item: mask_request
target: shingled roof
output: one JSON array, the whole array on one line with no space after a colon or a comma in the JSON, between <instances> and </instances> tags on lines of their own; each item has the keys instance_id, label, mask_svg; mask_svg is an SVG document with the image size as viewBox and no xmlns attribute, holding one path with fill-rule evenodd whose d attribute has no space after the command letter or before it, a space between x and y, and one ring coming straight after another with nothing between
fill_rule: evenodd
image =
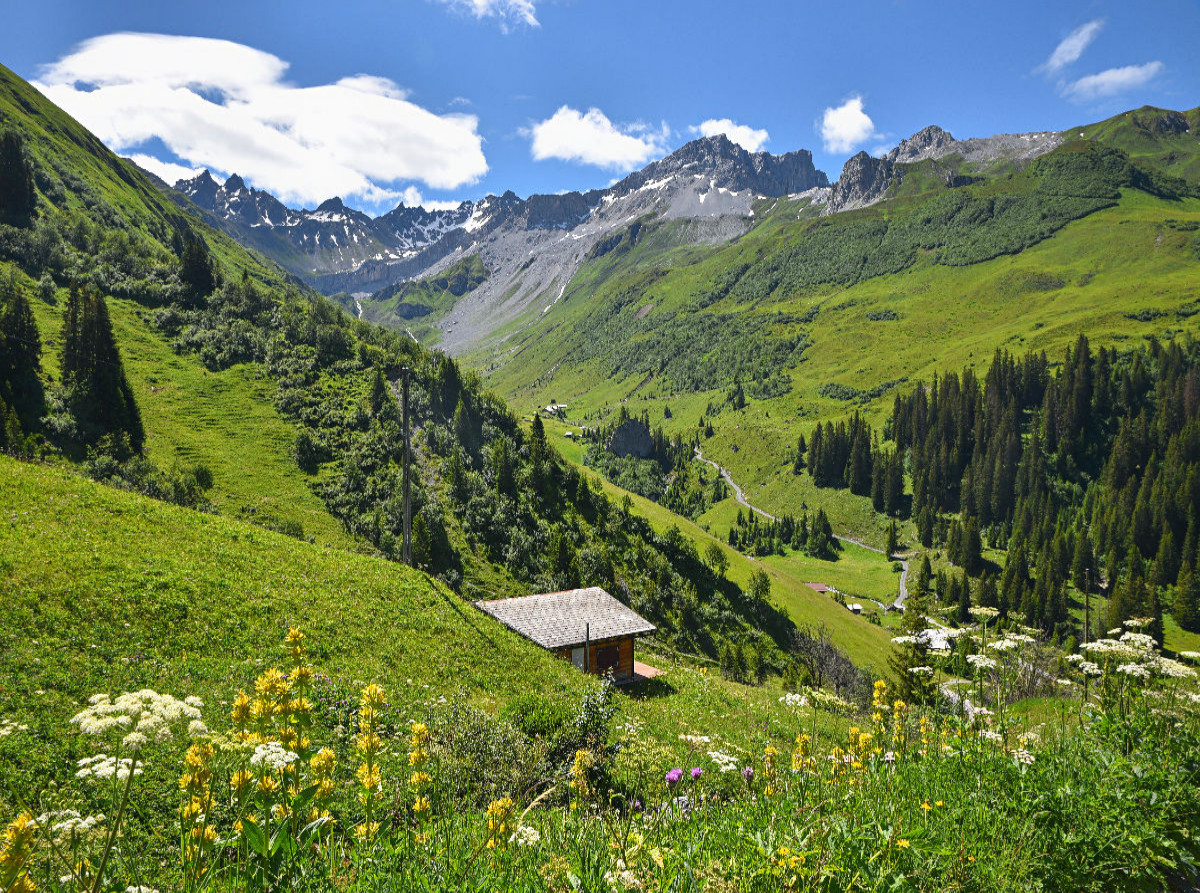
<instances>
[{"instance_id":1,"label":"shingled roof","mask_svg":"<svg viewBox=\"0 0 1200 893\"><path fill-rule=\"evenodd\" d=\"M545 648L552 650L583 645L585 641L585 632L590 625L590 640L594 642L613 638L654 632L657 628L598 586L566 591L487 601L477 601L475 605L513 630Z\"/></svg>"}]
</instances>

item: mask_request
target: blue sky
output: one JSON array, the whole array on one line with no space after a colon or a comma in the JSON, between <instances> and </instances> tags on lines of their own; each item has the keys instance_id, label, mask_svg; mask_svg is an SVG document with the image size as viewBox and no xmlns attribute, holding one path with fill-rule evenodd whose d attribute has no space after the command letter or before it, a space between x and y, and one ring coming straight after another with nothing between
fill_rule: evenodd
<instances>
[{"instance_id":1,"label":"blue sky","mask_svg":"<svg viewBox=\"0 0 1200 893\"><path fill-rule=\"evenodd\" d=\"M41 0L7 9L0 61L42 88L113 147L167 176L207 166L222 175L236 172L295 206L313 206L333 194L377 214L401 201L450 202L511 189L519 195L601 187L703 133L724 131L746 146L779 153L805 147L832 178L858 149L876 153L930 123L939 124L959 137L1065 128L1146 104L1187 110L1200 104L1200 2L1183 2L865 2L621 0L307 0L188 3L134 0Z\"/></svg>"}]
</instances>

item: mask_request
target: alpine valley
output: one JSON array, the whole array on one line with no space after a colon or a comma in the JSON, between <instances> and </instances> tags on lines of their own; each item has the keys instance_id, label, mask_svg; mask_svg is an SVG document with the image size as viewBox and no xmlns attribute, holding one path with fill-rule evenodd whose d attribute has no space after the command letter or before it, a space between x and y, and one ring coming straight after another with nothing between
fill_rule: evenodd
<instances>
[{"instance_id":1,"label":"alpine valley","mask_svg":"<svg viewBox=\"0 0 1200 893\"><path fill-rule=\"evenodd\" d=\"M292 208L235 174L220 182L207 171L170 185L118 155L18 75L0 65L0 818L0 890L663 890L1194 890L1200 881L1200 690L1200 161L1200 112L1145 107L1055 131L962 138L930 125L881 154L854 154L835 180L815 167L811 151L749 152L723 134L696 139L610 184L584 192L495 196L430 210L402 205L375 218L330 197L312 210ZM584 625L585 634L498 621L484 601L536 593L567 600L603 588L608 614L641 623L628 686L578 671L620 650L568 607L543 622Z\"/></svg>"}]
</instances>

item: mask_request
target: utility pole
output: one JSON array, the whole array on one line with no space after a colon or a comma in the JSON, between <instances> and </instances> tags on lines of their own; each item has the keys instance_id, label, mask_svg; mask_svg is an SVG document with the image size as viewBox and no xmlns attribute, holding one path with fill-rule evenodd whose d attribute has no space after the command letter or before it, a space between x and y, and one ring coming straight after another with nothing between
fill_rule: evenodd
<instances>
[{"instance_id":1,"label":"utility pole","mask_svg":"<svg viewBox=\"0 0 1200 893\"><path fill-rule=\"evenodd\" d=\"M404 365L401 369L402 383L402 398L403 454L403 481L402 485L403 511L403 536L402 559L404 564L412 566L411 541L410 463L409 391L410 368Z\"/></svg>"},{"instance_id":2,"label":"utility pole","mask_svg":"<svg viewBox=\"0 0 1200 893\"><path fill-rule=\"evenodd\" d=\"M1091 625L1090 616L1090 567L1085 572L1085 612L1084 635L1084 644L1088 643L1090 639L1090 629Z\"/></svg>"}]
</instances>

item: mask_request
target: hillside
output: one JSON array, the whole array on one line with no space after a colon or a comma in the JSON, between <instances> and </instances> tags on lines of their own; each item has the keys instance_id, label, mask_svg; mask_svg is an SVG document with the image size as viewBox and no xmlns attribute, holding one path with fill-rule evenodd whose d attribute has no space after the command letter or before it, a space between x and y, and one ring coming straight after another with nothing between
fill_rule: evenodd
<instances>
[{"instance_id":1,"label":"hillside","mask_svg":"<svg viewBox=\"0 0 1200 893\"><path fill-rule=\"evenodd\" d=\"M646 410L667 433L690 436L699 418L710 417L716 435L704 445L706 455L727 467L771 512L814 501L815 494L789 472L788 455L818 420L843 418L857 410L878 421L894 395L939 372L974 364L982 373L997 347L1059 353L1084 331L1095 344L1131 344L1150 334L1164 339L1196 328L1200 203L1193 197L1157 196L1137 188L1121 187L1099 201L1106 205L1018 251L960 266L923 250L900 272L853 273L848 280L770 286L779 270L805 276L804 245L818 231L853 232L905 215L921 215L927 200L904 199L814 223L803 219L806 205L784 201L764 204L762 224L736 243L689 262L662 264L655 252L634 247L587 264L553 310L469 358L498 390L519 405L562 401L581 422L605 418L624 402L635 414ZM865 510L840 500L829 507L841 530L859 531L879 545L882 531ZM726 400L736 378L743 383L747 405L735 411ZM844 277L835 268L824 277Z\"/></svg>"},{"instance_id":2,"label":"hillside","mask_svg":"<svg viewBox=\"0 0 1200 893\"><path fill-rule=\"evenodd\" d=\"M832 603L813 602L790 618L796 598L749 594L747 572L730 579L705 565L695 542L650 524L583 478L547 444L538 419L527 427L473 375L409 339L353 318L162 198L136 169L115 158L13 76L7 76L3 125L22 135L40 204L31 220L3 228L4 302L30 318L40 349L22 355L27 391L11 441L19 454L78 464L91 476L138 492L243 519L321 544L400 558L402 524L399 383L404 368L411 370L415 465L413 527L415 564L443 579L463 597L496 596L598 583L612 590L658 624L663 644L705 659L735 647L755 654L755 676L788 673L795 622L812 623L828 613L835 641L862 663L880 667L886 636ZM127 431L92 419L87 387L102 377L118 379L132 403ZM81 334L67 325L79 312L90 313L108 359L86 374L62 364ZM460 289L459 277L447 274L443 290L405 292L402 301L436 308ZM477 283L484 273L477 263L463 265L463 284Z\"/></svg>"}]
</instances>

